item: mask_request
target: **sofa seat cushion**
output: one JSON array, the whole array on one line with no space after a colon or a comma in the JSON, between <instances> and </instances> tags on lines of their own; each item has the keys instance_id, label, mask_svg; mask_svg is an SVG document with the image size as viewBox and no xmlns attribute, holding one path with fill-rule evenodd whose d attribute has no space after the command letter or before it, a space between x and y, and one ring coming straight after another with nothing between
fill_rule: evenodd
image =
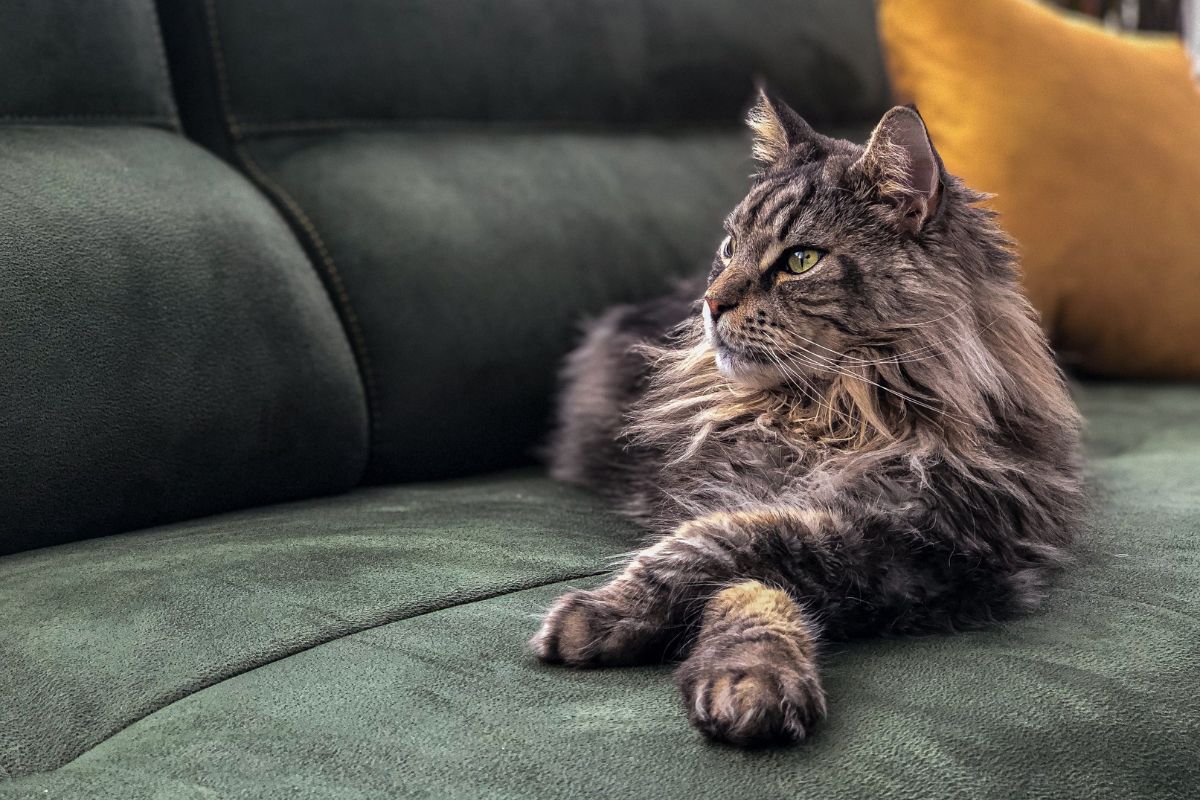
<instances>
[{"instance_id":1,"label":"sofa seat cushion","mask_svg":"<svg viewBox=\"0 0 1200 800\"><path fill-rule=\"evenodd\" d=\"M68 731L45 726L39 716L82 718L123 695L139 673L152 685L171 669L164 658L227 664L140 705L125 699L125 728L55 772L0 783L0 797L252 797L261 798L474 797L840 798L1194 798L1199 779L1200 699L1195 690L1200 664L1200 420L1200 387L1090 386L1082 390L1099 500L1077 564L1061 581L1044 611L993 630L971 634L832 645L823 659L832 717L809 744L748 753L705 744L686 724L666 667L579 671L539 665L525 649L534 618L566 586L535 584L596 569L603 554L630 547L630 532L581 496L532 478L502 477L446 486L374 490L345 498L121 537L2 561L4 587L18 575L37 603L17 606L12 629L56 658L90 648L63 667L6 675L5 697L41 691L41 701L3 723L44 726L23 740L27 752ZM109 550L98 578L85 578L76 553ZM12 648L13 633L6 627L0 646ZM69 698L63 687L91 690Z\"/></svg>"},{"instance_id":2,"label":"sofa seat cushion","mask_svg":"<svg viewBox=\"0 0 1200 800\"><path fill-rule=\"evenodd\" d=\"M460 483L360 490L340 497L266 508L13 555L0 559L0 760L0 797L5 793L5 778L53 769L148 714L206 686L337 637L374 626L500 593L594 573L605 568L608 556L634 547L637 535L626 522L601 512L597 500L538 476L511 474Z\"/></svg>"}]
</instances>

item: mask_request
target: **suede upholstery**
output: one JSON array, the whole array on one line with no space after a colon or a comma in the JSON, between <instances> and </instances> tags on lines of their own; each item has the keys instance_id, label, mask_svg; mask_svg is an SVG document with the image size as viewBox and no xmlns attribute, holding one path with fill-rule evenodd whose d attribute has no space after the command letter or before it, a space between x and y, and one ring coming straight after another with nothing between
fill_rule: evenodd
<instances>
[{"instance_id":1,"label":"suede upholstery","mask_svg":"<svg viewBox=\"0 0 1200 800\"><path fill-rule=\"evenodd\" d=\"M399 480L477 472L529 460L548 416L557 362L575 341L579 319L612 303L665 291L682 273L698 271L721 235L720 219L736 199L749 166L741 136L708 134L674 136L463 132L438 135L396 131L355 131L321 136L278 137L246 145L257 167L306 210L344 280L365 341L369 379L374 390L372 479Z\"/></svg>"},{"instance_id":2,"label":"suede upholstery","mask_svg":"<svg viewBox=\"0 0 1200 800\"><path fill-rule=\"evenodd\" d=\"M209 32L216 31L231 133L235 137L301 129L327 130L368 123L447 121L618 126L731 125L748 100L753 77L761 74L820 124L855 122L878 115L888 104L888 90L869 0L654 0L612 2L608 0L420 0L388 3L374 0L173 0L160 4L172 41L173 65L187 84L209 67ZM208 31L199 24L206 6L212 7ZM185 124L203 110L184 106ZM174 24L186 18L187 30Z\"/></svg>"},{"instance_id":3,"label":"suede upholstery","mask_svg":"<svg viewBox=\"0 0 1200 800\"><path fill-rule=\"evenodd\" d=\"M741 131L606 135L598 132L424 132L397 130L355 130L329 134L264 137L243 143L241 150L253 174L305 214L344 285L363 347L361 363L372 394L372 454L368 477L373 482L435 478L481 472L527 462L543 436L559 362L576 341L580 320L613 304L666 292L680 277L704 272L723 233L720 221L744 193L751 166L748 141ZM836 133L865 141L870 128L835 129Z\"/></svg>"},{"instance_id":4,"label":"suede upholstery","mask_svg":"<svg viewBox=\"0 0 1200 800\"><path fill-rule=\"evenodd\" d=\"M545 423L556 361L573 344L575 320L618 300L646 296L708 263L725 212L744 187L749 143L735 126L758 71L826 130L861 138L887 99L868 0L620 0L336 0L159 0L183 129L229 164L165 129L173 125L150 0L17 0L1 8L0 230L0 800L117 798L634 797L679 798L1010 798L1192 800L1200 783L1200 538L1200 386L1080 386L1097 495L1088 537L1043 612L979 634L831 645L822 656L833 716L807 745L749 752L705 744L687 725L666 666L577 672L538 664L525 647L539 611L570 584L594 581L641 538L593 498L526 470L448 482L381 486L318 499L360 482L481 472L528 459Z\"/></svg>"},{"instance_id":5,"label":"suede upholstery","mask_svg":"<svg viewBox=\"0 0 1200 800\"><path fill-rule=\"evenodd\" d=\"M813 741L802 747L746 752L705 744L687 727L666 667L578 671L539 665L523 647L537 611L566 587L537 584L594 571L632 540L630 530L579 495L528 476L493 477L451 486L369 490L338 500L266 510L16 556L0 561L0 584L20 599L0 638L9 659L53 668L0 672L3 694L47 710L43 731L66 726L72 746L47 754L31 735L22 744L43 768L60 763L106 734L115 734L56 771L0 783L0 798L71 797L612 797L973 798L1192 798L1199 782L1200 700L1193 689L1200 662L1200 542L1195 535L1200 465L1199 389L1091 385L1082 392L1098 495L1089 538L1043 612L983 633L834 645L823 657L833 716ZM80 724L81 707L96 715Z\"/></svg>"},{"instance_id":6,"label":"suede upholstery","mask_svg":"<svg viewBox=\"0 0 1200 800\"><path fill-rule=\"evenodd\" d=\"M155 7L151 0L91 0L87 2L64 2L60 0L9 0L0 5L0 124L18 122L53 122L77 124L124 122L175 128L179 127Z\"/></svg>"},{"instance_id":7,"label":"suede upholstery","mask_svg":"<svg viewBox=\"0 0 1200 800\"><path fill-rule=\"evenodd\" d=\"M367 489L337 498L271 507L0 558L0 697L0 778L54 769L153 711L209 685L331 639L444 607L603 570L608 555L634 547L637 534L628 523L603 512L599 500L534 475L503 475L466 483Z\"/></svg>"},{"instance_id":8,"label":"suede upholstery","mask_svg":"<svg viewBox=\"0 0 1200 800\"><path fill-rule=\"evenodd\" d=\"M242 507L342 490L358 482L366 454L366 408L350 350L327 297L301 250L274 209L227 165L173 133L138 127L8 127L0 127L0 272L5 288L0 299L0 554Z\"/></svg>"},{"instance_id":9,"label":"suede upholstery","mask_svg":"<svg viewBox=\"0 0 1200 800\"><path fill-rule=\"evenodd\" d=\"M750 148L740 122L757 74L766 77L815 122L848 125L858 139L887 104L887 90L868 0L782 0L617 3L579 2L306 2L302 11L276 0L190 0L161 4L186 130L251 176L285 210L327 282L352 339L371 405L372 445L367 477L371 482L447 477L525 463L544 432L553 371L573 343L576 321L613 303L662 291L675 276L704 270L721 235L720 221L745 190Z\"/></svg>"}]
</instances>

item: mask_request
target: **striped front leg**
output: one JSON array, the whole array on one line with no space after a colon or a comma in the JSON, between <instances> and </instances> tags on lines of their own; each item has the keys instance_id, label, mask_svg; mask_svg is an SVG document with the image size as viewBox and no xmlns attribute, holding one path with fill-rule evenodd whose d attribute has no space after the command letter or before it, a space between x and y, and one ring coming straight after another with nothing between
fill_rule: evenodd
<instances>
[{"instance_id":1,"label":"striped front leg","mask_svg":"<svg viewBox=\"0 0 1200 800\"><path fill-rule=\"evenodd\" d=\"M802 740L826 712L825 698L816 667L816 632L807 617L787 593L752 580L724 589L709 601L695 646L689 658L679 668L675 677L692 724L711 738L742 745L777 740Z\"/></svg>"},{"instance_id":2,"label":"striped front leg","mask_svg":"<svg viewBox=\"0 0 1200 800\"><path fill-rule=\"evenodd\" d=\"M684 651L708 598L727 585L750 578L780 583L786 581L786 566L778 563L779 556L794 548L813 551L822 547L814 532L832 520L826 512L787 508L751 512L716 513L684 523L676 532L639 554L613 582L594 590L569 592L555 602L530 646L542 660L579 666L643 663L664 658L670 645Z\"/></svg>"}]
</instances>

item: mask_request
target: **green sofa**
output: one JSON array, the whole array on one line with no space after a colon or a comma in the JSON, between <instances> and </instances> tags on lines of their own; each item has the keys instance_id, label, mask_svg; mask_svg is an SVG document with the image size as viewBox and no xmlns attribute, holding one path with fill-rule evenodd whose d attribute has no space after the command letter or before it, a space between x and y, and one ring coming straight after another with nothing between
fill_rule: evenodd
<instances>
[{"instance_id":1,"label":"green sofa","mask_svg":"<svg viewBox=\"0 0 1200 800\"><path fill-rule=\"evenodd\" d=\"M0 1L0 704L0 798L581 798L1194 798L1200 796L1200 387L1083 382L1076 391L1086 415L1096 501L1087 537L1044 611L986 633L835 645L823 656L832 717L806 745L747 752L707 743L687 726L667 666L579 672L540 665L525 649L539 611L568 586L596 582L640 535L593 497L546 479L533 456L544 431L558 361L574 342L579 319L612 303L655 294L705 264L751 167L739 117L759 74L821 128L860 138L889 101L869 0L160 0Z\"/></svg>"}]
</instances>

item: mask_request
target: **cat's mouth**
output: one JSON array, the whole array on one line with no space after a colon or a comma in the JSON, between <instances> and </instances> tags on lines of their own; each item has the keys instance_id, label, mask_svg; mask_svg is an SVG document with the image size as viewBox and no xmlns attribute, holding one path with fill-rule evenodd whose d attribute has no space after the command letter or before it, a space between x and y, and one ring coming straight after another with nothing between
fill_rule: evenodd
<instances>
[{"instance_id":1,"label":"cat's mouth","mask_svg":"<svg viewBox=\"0 0 1200 800\"><path fill-rule=\"evenodd\" d=\"M708 340L713 350L718 371L731 382L748 388L767 389L776 387L783 383L783 377L773 363L764 355L731 343L720 334L716 326L706 325Z\"/></svg>"}]
</instances>

